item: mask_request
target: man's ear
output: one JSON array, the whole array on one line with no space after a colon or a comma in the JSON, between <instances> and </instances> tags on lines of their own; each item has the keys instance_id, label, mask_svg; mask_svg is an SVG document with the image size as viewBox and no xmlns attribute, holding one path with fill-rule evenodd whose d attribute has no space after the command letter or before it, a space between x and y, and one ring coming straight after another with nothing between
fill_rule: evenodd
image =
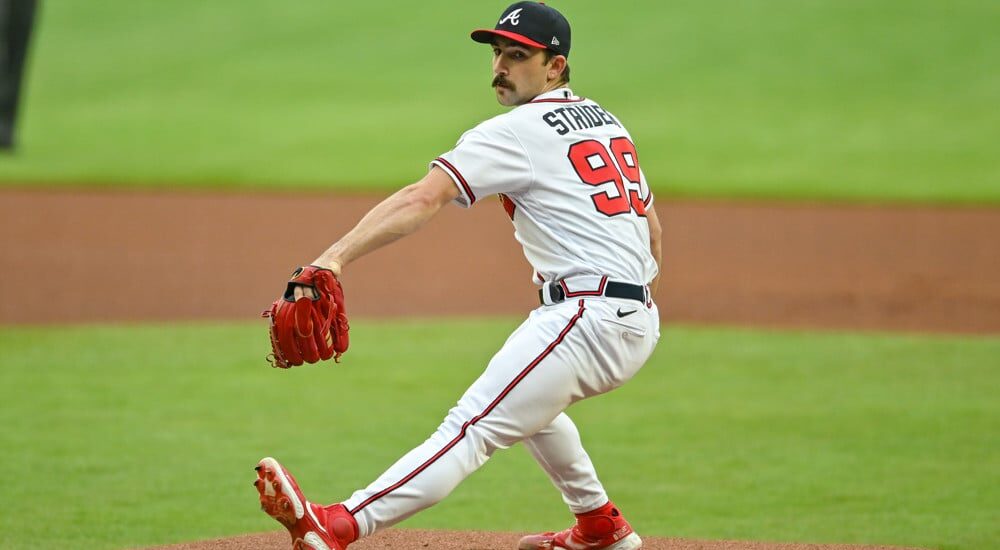
<instances>
[{"instance_id":1,"label":"man's ear","mask_svg":"<svg viewBox=\"0 0 1000 550\"><path fill-rule=\"evenodd\" d=\"M567 64L567 60L565 56L561 55L555 55L550 61L550 65L547 72L547 76L548 80L558 80L561 76Z\"/></svg>"}]
</instances>

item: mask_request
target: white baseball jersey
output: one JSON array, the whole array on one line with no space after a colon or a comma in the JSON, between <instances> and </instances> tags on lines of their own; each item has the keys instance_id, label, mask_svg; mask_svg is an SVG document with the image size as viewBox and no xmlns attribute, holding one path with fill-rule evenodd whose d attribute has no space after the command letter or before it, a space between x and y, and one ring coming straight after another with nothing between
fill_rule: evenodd
<instances>
[{"instance_id":1,"label":"white baseball jersey","mask_svg":"<svg viewBox=\"0 0 1000 550\"><path fill-rule=\"evenodd\" d=\"M582 275L607 276L611 279L642 285L651 282L658 270L650 251L649 229L645 214L653 199L642 171L632 138L619 120L591 100L574 96L570 89L562 88L540 95L532 101L482 123L462 135L455 148L432 161L453 179L462 193L456 201L467 208L488 195L499 194L515 228L515 235L535 273L536 284Z\"/></svg>"}]
</instances>

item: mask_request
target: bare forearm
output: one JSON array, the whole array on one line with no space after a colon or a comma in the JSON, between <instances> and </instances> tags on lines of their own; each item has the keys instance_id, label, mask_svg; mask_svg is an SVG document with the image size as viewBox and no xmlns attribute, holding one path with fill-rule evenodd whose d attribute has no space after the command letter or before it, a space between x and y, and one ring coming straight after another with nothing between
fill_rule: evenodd
<instances>
[{"instance_id":1,"label":"bare forearm","mask_svg":"<svg viewBox=\"0 0 1000 550\"><path fill-rule=\"evenodd\" d=\"M647 212L647 221L649 225L650 243L650 251L655 261L657 268L657 275L650 283L650 287L653 295L655 295L658 289L658 284L662 274L662 228L656 212L654 208L650 208Z\"/></svg>"},{"instance_id":2,"label":"bare forearm","mask_svg":"<svg viewBox=\"0 0 1000 550\"><path fill-rule=\"evenodd\" d=\"M339 276L343 267L360 257L416 231L435 215L443 206L457 197L460 192L449 177L441 168L434 167L419 181L400 190L383 201L366 214L351 231L331 246L312 263L329 268Z\"/></svg>"},{"instance_id":3,"label":"bare forearm","mask_svg":"<svg viewBox=\"0 0 1000 550\"><path fill-rule=\"evenodd\" d=\"M365 215L354 228L320 255L313 263L320 266L329 267L339 274L342 268L358 258L414 232L420 228L439 211L442 205L420 192L416 185L411 185L398 191L380 203Z\"/></svg>"},{"instance_id":4,"label":"bare forearm","mask_svg":"<svg viewBox=\"0 0 1000 550\"><path fill-rule=\"evenodd\" d=\"M651 239L650 246L651 251L657 266L657 274L650 284L651 293L655 296L657 292L659 282L662 272L662 255L660 239Z\"/></svg>"}]
</instances>

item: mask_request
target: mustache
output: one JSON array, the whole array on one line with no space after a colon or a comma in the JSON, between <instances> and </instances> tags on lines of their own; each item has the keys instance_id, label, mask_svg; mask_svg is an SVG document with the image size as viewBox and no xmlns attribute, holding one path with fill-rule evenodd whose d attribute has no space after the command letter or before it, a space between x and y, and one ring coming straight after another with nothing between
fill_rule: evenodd
<instances>
[{"instance_id":1,"label":"mustache","mask_svg":"<svg viewBox=\"0 0 1000 550\"><path fill-rule=\"evenodd\" d=\"M499 86L509 89L513 91L515 86L507 80L503 75L497 75L492 82L491 87L495 88Z\"/></svg>"}]
</instances>

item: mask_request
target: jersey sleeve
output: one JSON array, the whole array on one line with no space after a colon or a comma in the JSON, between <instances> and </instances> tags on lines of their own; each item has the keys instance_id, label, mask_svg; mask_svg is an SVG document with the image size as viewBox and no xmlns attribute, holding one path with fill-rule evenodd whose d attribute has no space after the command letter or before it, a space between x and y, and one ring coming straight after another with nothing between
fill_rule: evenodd
<instances>
[{"instance_id":1,"label":"jersey sleeve","mask_svg":"<svg viewBox=\"0 0 1000 550\"><path fill-rule=\"evenodd\" d=\"M462 206L469 207L482 197L500 193L515 193L525 190L530 186L533 176L530 160L524 148L514 134L507 126L490 121L464 133L453 149L443 154L431 162L431 167L438 166L450 176L460 190L460 196L455 200Z\"/></svg>"}]
</instances>

